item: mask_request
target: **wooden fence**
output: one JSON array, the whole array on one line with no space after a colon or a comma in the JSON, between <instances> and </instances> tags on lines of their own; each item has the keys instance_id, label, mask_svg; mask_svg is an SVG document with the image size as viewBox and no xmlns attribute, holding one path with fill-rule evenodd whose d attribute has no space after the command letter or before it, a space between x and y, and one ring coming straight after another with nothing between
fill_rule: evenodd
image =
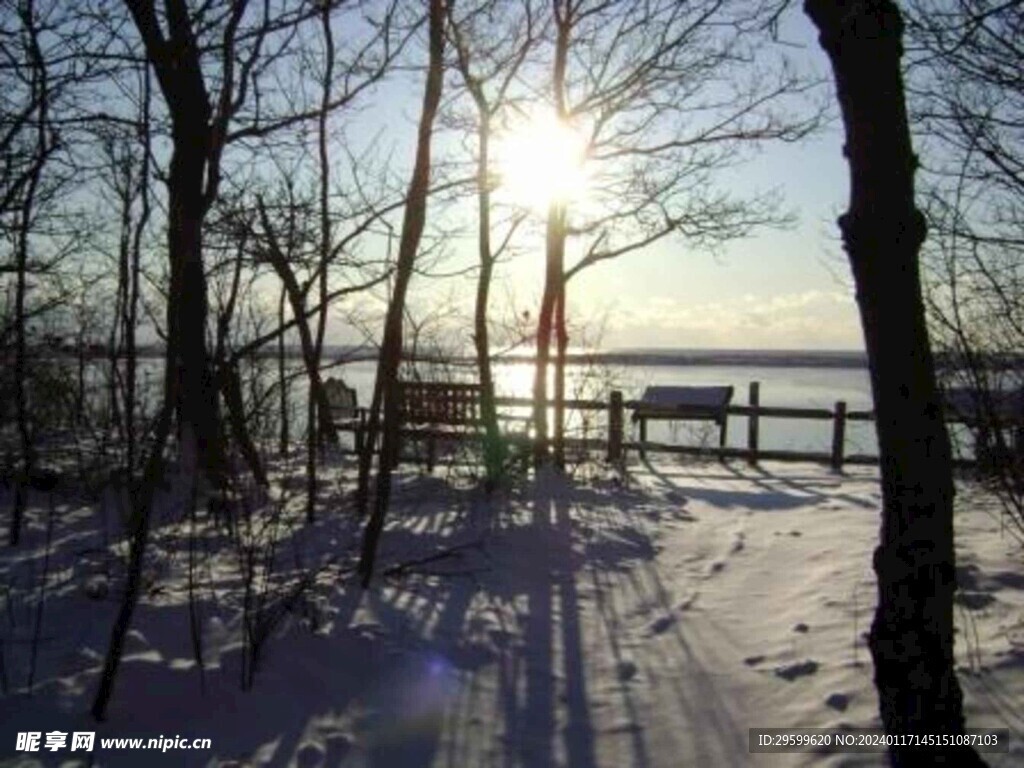
<instances>
[{"instance_id":1,"label":"wooden fence","mask_svg":"<svg viewBox=\"0 0 1024 768\"><path fill-rule=\"evenodd\" d=\"M604 451L608 460L615 462L624 460L629 451L704 455L709 457L744 459L754 465L760 460L824 462L839 472L845 464L860 465L879 464L879 456L872 454L846 454L847 423L852 422L869 422L875 420L872 410L851 410L845 401L836 401L832 409L761 405L759 382L750 382L747 404L730 404L725 411L731 416L745 416L748 420L745 447L693 446L626 439L626 413L641 405L640 401L625 400L620 390L610 391L608 400L569 399L564 402L567 411L602 412L606 414L606 435L601 438L566 437L565 444L568 448ZM832 422L831 444L828 452L763 448L760 444L760 428L762 419L794 419ZM532 398L508 397L495 397L499 409L533 409ZM974 465L973 459L955 459L954 464L961 466ZM553 402L549 400L548 407L553 409ZM950 421L961 421L953 417Z\"/></svg>"},{"instance_id":2,"label":"wooden fence","mask_svg":"<svg viewBox=\"0 0 1024 768\"><path fill-rule=\"evenodd\" d=\"M872 411L850 410L844 401L837 401L832 409L760 405L760 382L751 382L749 386L748 404L730 404L725 411L730 416L747 416L747 447L693 446L661 443L650 441L630 441L625 438L626 411L632 411L641 405L639 401L625 400L620 390L611 390L608 401L586 400L566 400L566 410L603 411L607 412L607 437L602 443L609 461L620 461L630 451L704 455L721 458L740 458L754 464L759 460L808 461L826 463L838 470L845 464L878 464L878 455L845 453L846 424L850 421L866 422L874 420ZM830 453L762 448L760 444L760 421L767 418L831 421L833 427ZM498 397L495 401L499 407L532 407L533 401L529 398ZM582 441L566 439L567 444L574 445ZM586 440L587 447L593 447L595 440Z\"/></svg>"}]
</instances>

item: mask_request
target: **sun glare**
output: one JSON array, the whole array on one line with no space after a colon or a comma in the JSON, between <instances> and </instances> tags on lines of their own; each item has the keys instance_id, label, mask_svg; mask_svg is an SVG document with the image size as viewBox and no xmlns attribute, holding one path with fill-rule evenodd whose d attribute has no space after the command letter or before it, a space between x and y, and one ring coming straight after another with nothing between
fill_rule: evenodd
<instances>
[{"instance_id":1,"label":"sun glare","mask_svg":"<svg viewBox=\"0 0 1024 768\"><path fill-rule=\"evenodd\" d=\"M528 206L543 212L552 202L580 201L586 196L589 178L586 163L586 140L571 127L553 116L533 118L496 137L496 154L499 193L514 204Z\"/></svg>"}]
</instances>

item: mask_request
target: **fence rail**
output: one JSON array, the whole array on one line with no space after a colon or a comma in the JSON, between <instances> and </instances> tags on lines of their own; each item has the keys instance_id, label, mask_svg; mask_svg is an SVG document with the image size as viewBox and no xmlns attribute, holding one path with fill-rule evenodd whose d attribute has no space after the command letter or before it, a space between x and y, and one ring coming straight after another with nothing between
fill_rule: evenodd
<instances>
[{"instance_id":1,"label":"fence rail","mask_svg":"<svg viewBox=\"0 0 1024 768\"><path fill-rule=\"evenodd\" d=\"M846 421L873 421L872 411L850 411L844 401L837 401L834 409L760 405L760 383L751 381L747 404L730 404L726 409L727 416L743 416L748 418L747 447L710 447L667 444L650 441L627 441L624 436L625 412L634 410L642 404L638 400L623 400L621 391L613 389L607 401L574 399L565 401L566 410L593 411L604 411L608 413L607 456L612 462L622 459L628 451L707 455L720 458L741 458L755 464L758 460L809 461L827 463L837 470L845 464L878 464L878 456L862 454L845 455ZM834 424L830 452L765 449L760 447L760 422L764 418L830 421ZM496 404L500 407L533 408L532 398L496 397Z\"/></svg>"},{"instance_id":2,"label":"fence rail","mask_svg":"<svg viewBox=\"0 0 1024 768\"><path fill-rule=\"evenodd\" d=\"M730 404L726 409L727 416L743 416L748 418L746 447L693 446L661 443L647 440L627 441L625 437L626 412L635 410L641 403L635 400L625 400L620 390L611 390L608 400L570 399L565 401L566 410L607 413L606 438L565 438L566 446L605 450L609 461L622 461L629 451L702 455L710 457L744 459L754 465L760 460L801 461L825 463L838 471L846 464L869 465L880 463L877 455L845 452L847 424L851 422L867 422L875 420L873 412L868 410L850 410L844 400L837 401L832 409L761 405L760 399L760 383L750 382L747 404ZM794 419L832 422L830 451L767 449L760 447L760 419ZM494 400L499 409L516 408L533 410L533 398L500 396ZM972 466L975 459L954 459L956 466ZM946 420L951 423L963 420L949 414ZM555 403L549 400L546 407L553 408Z\"/></svg>"}]
</instances>

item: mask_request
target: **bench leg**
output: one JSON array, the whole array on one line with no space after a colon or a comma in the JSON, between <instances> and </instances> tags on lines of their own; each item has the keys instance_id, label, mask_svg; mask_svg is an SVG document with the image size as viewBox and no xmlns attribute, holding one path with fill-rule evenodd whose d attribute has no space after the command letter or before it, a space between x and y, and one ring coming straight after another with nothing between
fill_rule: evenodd
<instances>
[{"instance_id":1,"label":"bench leg","mask_svg":"<svg viewBox=\"0 0 1024 768\"><path fill-rule=\"evenodd\" d=\"M639 454L642 459L646 457L645 445L647 440L647 419L642 417L639 420Z\"/></svg>"}]
</instances>

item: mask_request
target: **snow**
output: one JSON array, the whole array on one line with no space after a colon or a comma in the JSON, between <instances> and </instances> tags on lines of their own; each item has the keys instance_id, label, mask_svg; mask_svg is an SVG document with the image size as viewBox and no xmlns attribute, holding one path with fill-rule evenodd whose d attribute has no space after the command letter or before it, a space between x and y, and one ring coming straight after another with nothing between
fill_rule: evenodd
<instances>
[{"instance_id":1,"label":"snow","mask_svg":"<svg viewBox=\"0 0 1024 768\"><path fill-rule=\"evenodd\" d=\"M200 670L190 641L188 521L173 521L180 502L167 493L147 564L147 592L134 621L107 722L97 725L87 716L120 591L123 552L117 543L118 516L109 497L92 504L57 498L33 694L26 691L36 604L46 547L48 497L35 496L24 546L0 551L0 582L5 592L0 760L18 757L27 765L72 765L81 753L15 753L16 731L97 731L97 737L211 737L212 750L153 752L100 750L94 765L349 766L481 766L878 765L883 755L749 754L748 727L867 727L878 723L870 655L864 642L875 600L871 553L878 537L878 471L859 467L841 476L810 464L702 462L662 458L631 466L625 481L601 470L575 479L547 471L489 496L460 474L424 476L402 466L372 588L359 591L351 573L358 541L344 482L327 480L318 522L301 526L301 498L293 491L277 504L283 513L273 526L254 524L239 535L245 543L276 541L276 567L266 578L269 631L250 690L243 690L241 560L229 534L199 521L201 536L191 559L204 656ZM993 499L964 483L958 497L958 661L969 726L1010 727L1013 755L987 755L990 765L1015 765L1024 757L1024 610L1021 546L1002 524ZM315 570L317 578L298 590L298 578Z\"/></svg>"}]
</instances>

